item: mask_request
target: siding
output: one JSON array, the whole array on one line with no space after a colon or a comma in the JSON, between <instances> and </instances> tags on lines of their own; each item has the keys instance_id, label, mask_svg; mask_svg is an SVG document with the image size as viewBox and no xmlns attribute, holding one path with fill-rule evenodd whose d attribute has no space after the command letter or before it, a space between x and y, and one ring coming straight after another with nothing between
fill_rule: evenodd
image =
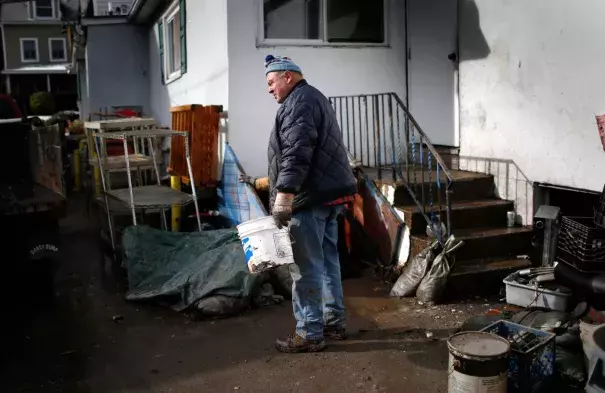
<instances>
[{"instance_id":1,"label":"siding","mask_svg":"<svg viewBox=\"0 0 605 393\"><path fill-rule=\"evenodd\" d=\"M162 82L159 49L159 41L157 23L148 30L149 34L150 85L151 115L163 124L169 125L171 121L169 107L174 106L191 104L210 105L223 105L224 109L228 110L228 67L229 63L227 45L227 0L187 0L186 4L187 20L186 28L187 40L187 72L180 78L165 85ZM250 73L250 67L246 72Z\"/></svg>"},{"instance_id":2,"label":"siding","mask_svg":"<svg viewBox=\"0 0 605 393\"><path fill-rule=\"evenodd\" d=\"M34 64L57 64L50 61L49 38L65 38L60 25L5 25L4 28L6 48L5 46L7 62L5 69L13 69L25 65L21 61L21 55L20 38L38 38L39 63L25 63L29 65ZM67 53L67 63L71 60L70 52L68 48Z\"/></svg>"},{"instance_id":3,"label":"siding","mask_svg":"<svg viewBox=\"0 0 605 393\"><path fill-rule=\"evenodd\" d=\"M2 5L2 22L26 22L30 21L29 17L28 2L21 3L11 3ZM58 17L59 10L59 1L55 0L55 12ZM55 23L60 23L59 18L57 19ZM40 23L35 21L31 21L31 23ZM48 21L44 19L44 23L48 23Z\"/></svg>"}]
</instances>

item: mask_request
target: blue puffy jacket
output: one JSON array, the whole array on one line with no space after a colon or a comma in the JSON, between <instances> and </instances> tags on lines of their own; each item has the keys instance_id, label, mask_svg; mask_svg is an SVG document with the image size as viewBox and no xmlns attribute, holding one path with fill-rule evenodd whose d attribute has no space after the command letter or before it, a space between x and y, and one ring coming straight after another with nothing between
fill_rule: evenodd
<instances>
[{"instance_id":1,"label":"blue puffy jacket","mask_svg":"<svg viewBox=\"0 0 605 393\"><path fill-rule=\"evenodd\" d=\"M294 210L322 205L343 197L350 196L356 193L356 181L349 163L347 153L337 121L335 112L328 99L318 90L302 79L296 86L279 108L269 142L268 154L269 170L268 169L272 208L277 192L296 193L293 205Z\"/></svg>"}]
</instances>

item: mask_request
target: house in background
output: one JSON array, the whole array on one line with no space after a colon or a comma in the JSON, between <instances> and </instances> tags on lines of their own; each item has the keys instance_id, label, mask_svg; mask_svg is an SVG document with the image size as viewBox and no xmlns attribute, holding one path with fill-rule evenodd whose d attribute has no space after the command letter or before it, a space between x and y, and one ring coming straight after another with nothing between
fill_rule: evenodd
<instances>
[{"instance_id":1,"label":"house in background","mask_svg":"<svg viewBox=\"0 0 605 393\"><path fill-rule=\"evenodd\" d=\"M36 0L1 4L1 17L0 24L2 32L3 59L4 63L2 74L7 92L15 97L20 106L27 111L31 94L38 91L48 91L54 96L57 110L76 109L77 94L77 82L76 75L71 72L71 52L69 51L61 20L58 0Z\"/></svg>"},{"instance_id":2,"label":"house in background","mask_svg":"<svg viewBox=\"0 0 605 393\"><path fill-rule=\"evenodd\" d=\"M264 173L264 148L277 106L266 92L262 61L268 53L288 55L301 65L307 79L329 96L395 92L407 107L434 145L453 146L464 156L513 161L528 180L592 190L601 190L605 175L594 172L605 164L594 122L594 114L605 112L605 99L597 94L602 78L597 76L605 61L599 42L588 38L601 36L600 24L583 24L582 17L591 17L605 10L605 4L596 0L583 0L581 7L572 7L564 0L534 0L531 5L516 5L504 1L474 0L380 0L376 2L328 0L134 0L127 16L109 18L102 23L92 17L81 20L87 30L86 65L82 79L88 83L84 107L95 108L136 104L163 123L170 124L169 106L194 103L221 105L229 112L228 139L247 171L255 175ZM587 75L579 81L566 83L564 75ZM573 51L574 57L554 60L568 49ZM539 10L547 4L549 19L542 19ZM512 18L499 22L494 19L500 12ZM523 19L512 16L522 6ZM564 21L554 13L573 17Z\"/></svg>"},{"instance_id":3,"label":"house in background","mask_svg":"<svg viewBox=\"0 0 605 393\"><path fill-rule=\"evenodd\" d=\"M535 206L555 201L569 214L592 206L563 196L562 190L592 195L605 184L605 156L595 124L595 114L605 113L605 80L600 76L605 66L605 49L601 38L605 29L599 18L605 11L605 3L599 0L535 0L528 2L492 0L135 0L127 16L108 18L102 23L94 18L84 18L81 23L86 32L86 66L79 69L86 86L82 101L83 115L102 107L137 105L161 123L170 125L169 107L188 104L221 105L228 114L226 137L248 174L255 176L266 174L266 145L278 106L267 92L263 63L266 54L287 55L300 65L307 79L333 101L350 151L363 147L375 159L382 147L389 159L378 164L393 167L392 176L410 185L404 192L384 190L392 203L400 206L412 236L412 248L426 245L425 226L437 205L441 219L452 216L451 228L467 241L468 261L457 264L468 272L515 269L525 262L496 260L493 266L483 262L497 256L512 257L528 252ZM506 229L506 212L516 210L518 228ZM417 165L410 172L396 173L395 164L411 161ZM378 129L387 132L390 119L391 139L372 139ZM404 194L417 189L410 199Z\"/></svg>"}]
</instances>

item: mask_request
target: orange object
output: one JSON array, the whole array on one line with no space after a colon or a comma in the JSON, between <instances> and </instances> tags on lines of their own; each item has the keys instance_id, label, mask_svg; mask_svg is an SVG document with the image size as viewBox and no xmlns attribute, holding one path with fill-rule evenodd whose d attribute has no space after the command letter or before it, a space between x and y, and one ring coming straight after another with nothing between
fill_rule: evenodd
<instances>
[{"instance_id":1,"label":"orange object","mask_svg":"<svg viewBox=\"0 0 605 393\"><path fill-rule=\"evenodd\" d=\"M172 129L178 131L188 131L192 171L196 184L202 186L211 186L216 185L217 179L218 153L218 142L221 106L184 105L171 108L172 120ZM173 137L171 141L171 149L169 171L171 175L182 177L185 183L190 182L186 159L184 138L180 137Z\"/></svg>"}]
</instances>

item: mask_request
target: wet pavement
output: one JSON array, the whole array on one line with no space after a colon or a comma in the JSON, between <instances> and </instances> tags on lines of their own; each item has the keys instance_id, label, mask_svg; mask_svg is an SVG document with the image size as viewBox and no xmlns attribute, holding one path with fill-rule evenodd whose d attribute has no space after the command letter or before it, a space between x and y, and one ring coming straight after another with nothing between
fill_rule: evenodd
<instances>
[{"instance_id":1,"label":"wet pavement","mask_svg":"<svg viewBox=\"0 0 605 393\"><path fill-rule=\"evenodd\" d=\"M369 278L345 280L345 295L350 317L350 339L344 342L332 343L324 353L287 355L276 352L273 346L275 337L291 333L294 325L290 304L250 310L241 316L222 320L194 322L183 315L161 307L125 302L118 286L101 262L94 232L82 212L63 222L64 261L57 278L57 300L54 308L44 311L19 310L2 319L8 332L3 335L3 361L0 366L0 392L87 392L111 393L160 392L164 393L223 392L340 392L344 391L377 392L446 392L447 349L444 340L469 316L484 312L493 305L481 298L470 303L427 307L409 299L385 299L385 288Z\"/></svg>"}]
</instances>

